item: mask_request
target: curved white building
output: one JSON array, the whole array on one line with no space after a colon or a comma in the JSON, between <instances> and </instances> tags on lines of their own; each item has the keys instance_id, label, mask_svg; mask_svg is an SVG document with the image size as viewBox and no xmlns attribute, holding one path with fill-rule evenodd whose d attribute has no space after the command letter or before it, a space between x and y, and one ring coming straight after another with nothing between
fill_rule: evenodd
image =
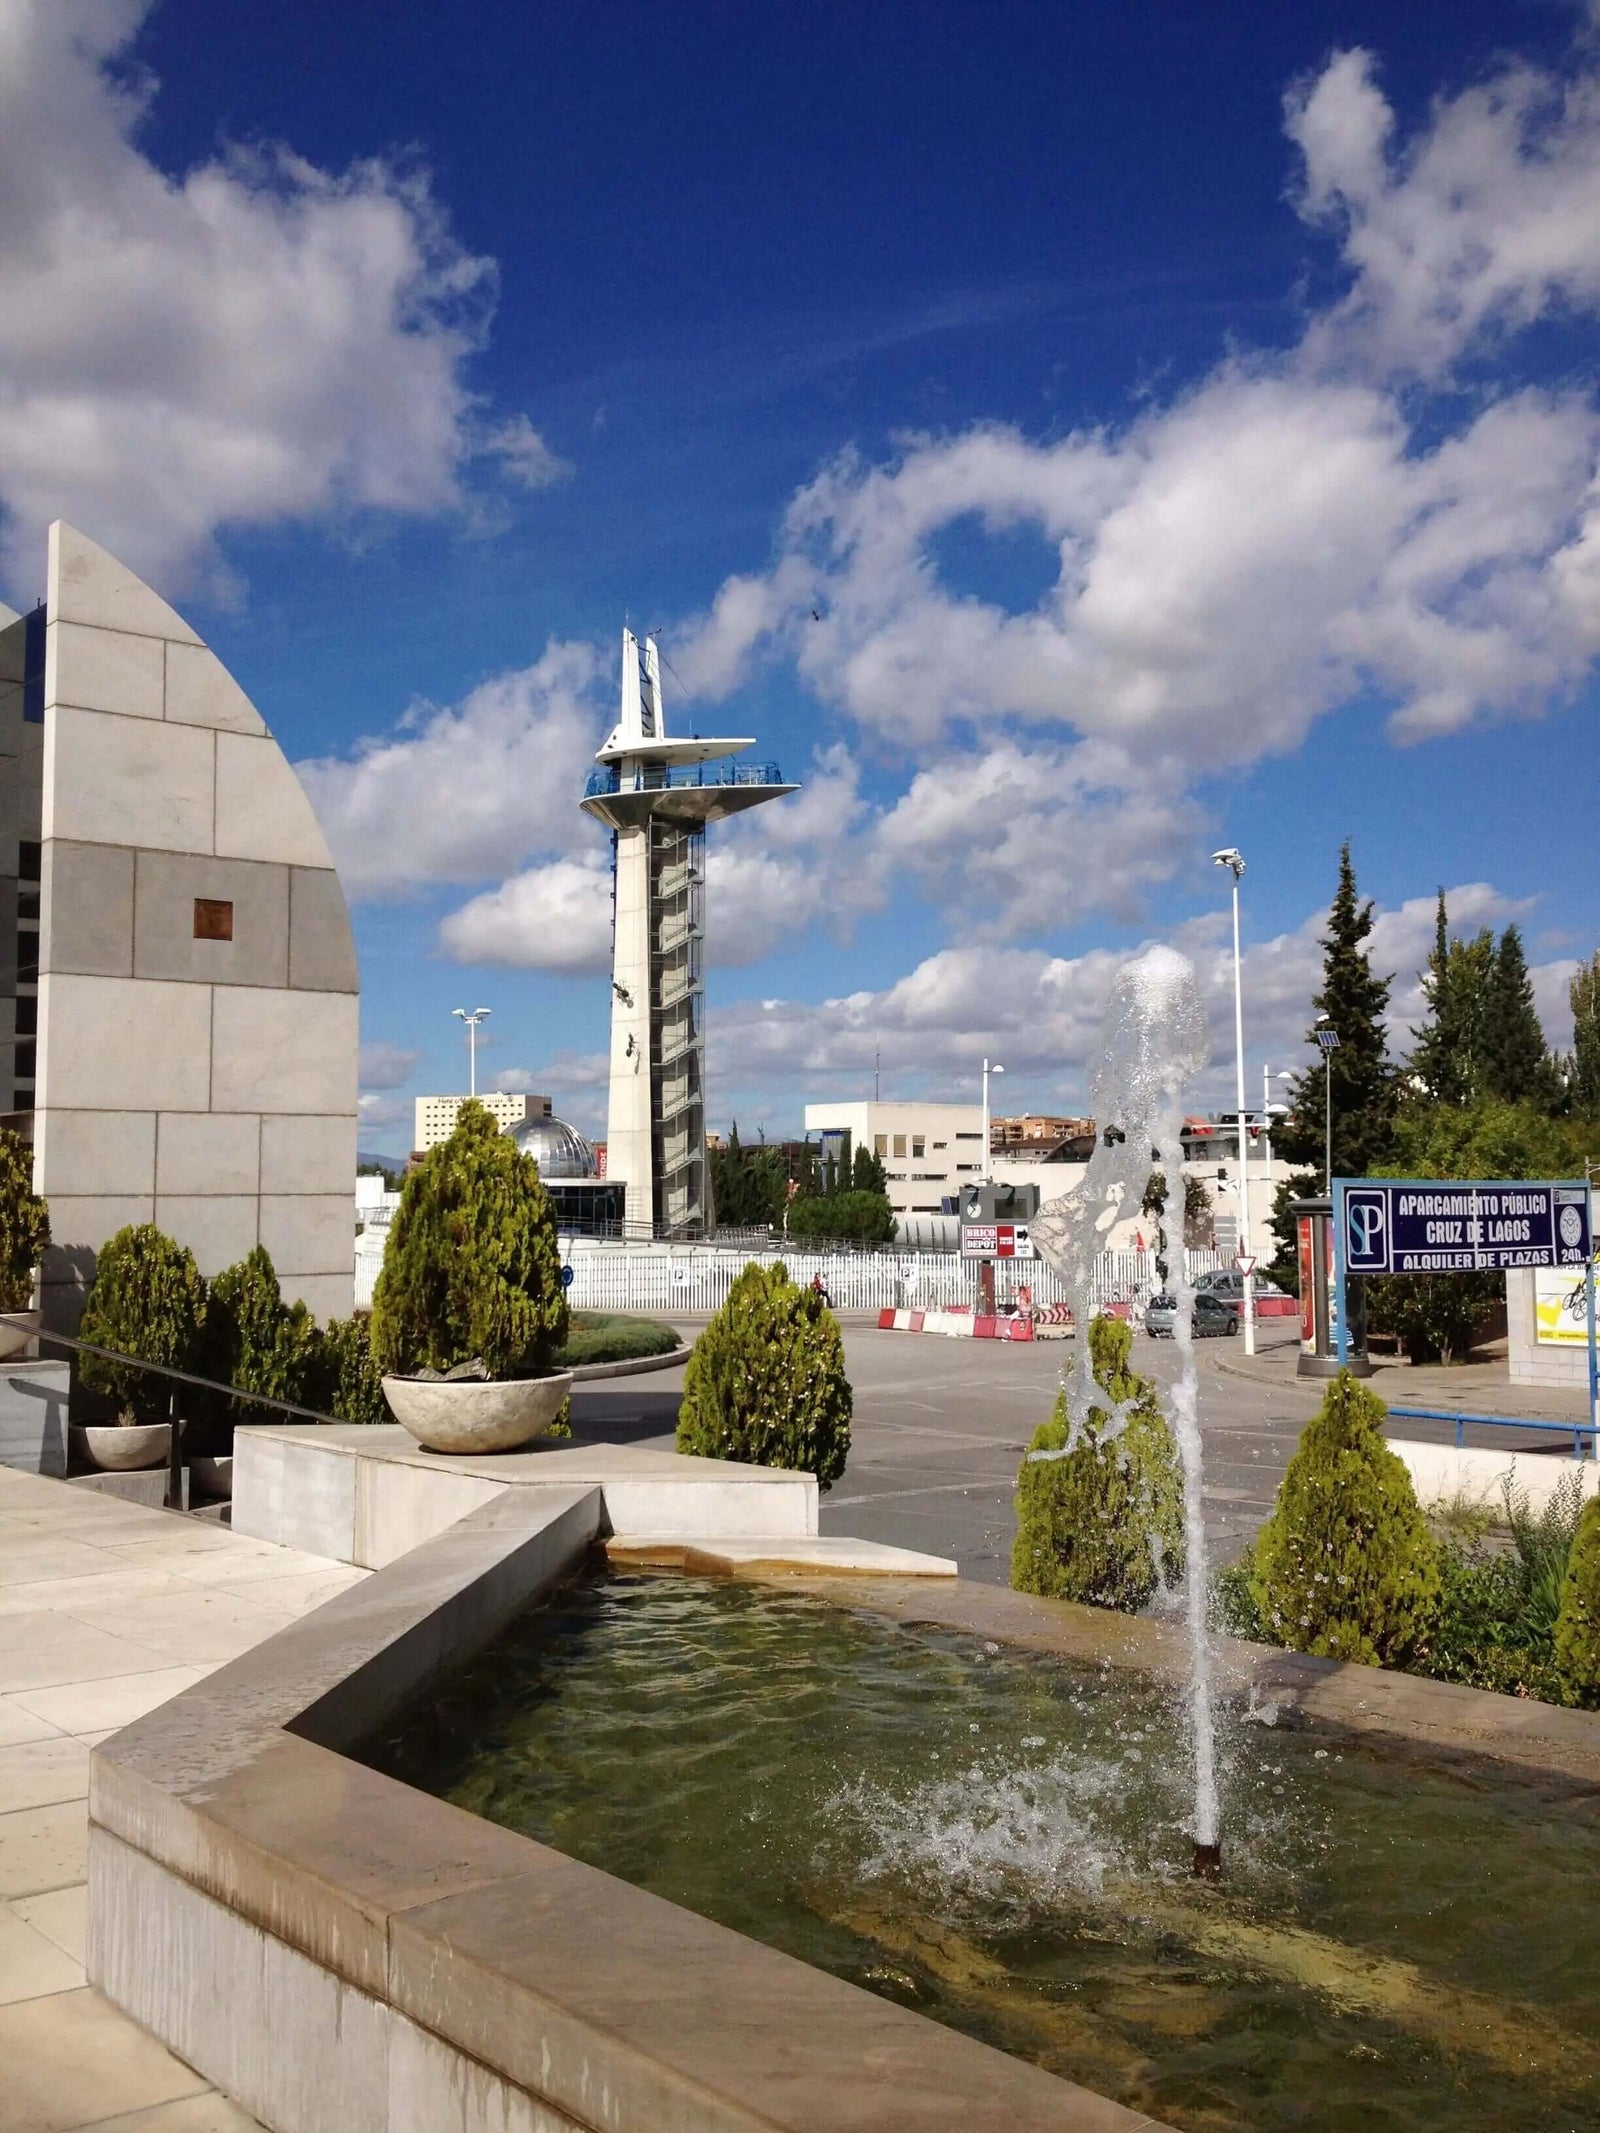
<instances>
[{"instance_id":1,"label":"curved white building","mask_svg":"<svg viewBox=\"0 0 1600 2133\"><path fill-rule=\"evenodd\" d=\"M346 904L320 827L292 768L244 692L186 622L133 573L71 526L51 527L45 602L25 619L0 610L0 943L16 948L0 965L0 1108L34 1138L36 1188L49 1198L53 1238L43 1274L46 1323L71 1331L100 1246L123 1224L151 1220L190 1248L208 1276L264 1243L286 1292L325 1317L351 1310L351 1186L356 1160L358 975Z\"/></svg>"}]
</instances>

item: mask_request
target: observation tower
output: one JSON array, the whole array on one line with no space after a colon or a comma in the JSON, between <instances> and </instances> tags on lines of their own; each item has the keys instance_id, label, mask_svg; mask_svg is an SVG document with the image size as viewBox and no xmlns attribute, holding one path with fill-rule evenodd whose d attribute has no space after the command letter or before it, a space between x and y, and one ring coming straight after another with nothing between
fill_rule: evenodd
<instances>
[{"instance_id":1,"label":"observation tower","mask_svg":"<svg viewBox=\"0 0 1600 2133\"><path fill-rule=\"evenodd\" d=\"M625 1185L625 1232L632 1237L705 1235L713 1223L705 1147L704 1011L705 834L708 824L794 791L773 762L742 763L732 760L755 744L751 738L669 738L665 728L657 644L623 629L620 716L597 758L581 806L612 830L614 863L612 1000L606 1180Z\"/></svg>"}]
</instances>

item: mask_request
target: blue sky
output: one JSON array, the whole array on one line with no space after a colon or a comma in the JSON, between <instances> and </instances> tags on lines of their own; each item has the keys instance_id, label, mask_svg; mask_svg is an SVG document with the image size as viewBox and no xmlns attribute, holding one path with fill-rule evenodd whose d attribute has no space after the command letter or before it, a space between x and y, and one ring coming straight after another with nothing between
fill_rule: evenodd
<instances>
[{"instance_id":1,"label":"blue sky","mask_svg":"<svg viewBox=\"0 0 1600 2133\"><path fill-rule=\"evenodd\" d=\"M1243 846L1251 1061L1296 1059L1339 840L1351 835L1405 1023L1439 882L1465 926L1522 919L1554 1035L1570 961L1596 945L1594 658L1600 643L1595 311L1600 304L1600 52L1576 5L693 6L235 5L225 38L201 0L0 0L7 320L0 320L0 535L12 603L35 596L42 524L65 514L152 577L228 661L306 774L358 906L369 1146L401 1148L410 1094L460 1080L454 1005L492 1005L485 1074L546 1088L579 1124L603 1123L605 847L575 808L585 761L609 725L620 622L661 630L674 722L755 735L808 790L718 838L710 925L713 1121L792 1129L807 1097L864 1093L880 1051L885 1093L970 1094L983 1051L1006 1058L1016 1103L1072 1105L1116 956L1155 935L1187 947L1218 1006L1218 1094L1232 1075L1218 843Z\"/></svg>"}]
</instances>

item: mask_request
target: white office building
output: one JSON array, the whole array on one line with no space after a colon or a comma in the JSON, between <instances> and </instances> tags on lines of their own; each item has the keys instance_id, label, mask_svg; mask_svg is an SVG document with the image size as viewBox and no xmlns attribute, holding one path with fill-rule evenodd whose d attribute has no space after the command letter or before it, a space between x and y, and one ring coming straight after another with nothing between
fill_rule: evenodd
<instances>
[{"instance_id":1,"label":"white office building","mask_svg":"<svg viewBox=\"0 0 1600 2133\"><path fill-rule=\"evenodd\" d=\"M459 1094L418 1096L415 1101L413 1150L421 1153L448 1139L455 1126L462 1104L469 1099ZM506 1131L531 1120L544 1119L552 1116L552 1101L547 1095L491 1093L479 1095L477 1099Z\"/></svg>"},{"instance_id":2,"label":"white office building","mask_svg":"<svg viewBox=\"0 0 1600 2133\"><path fill-rule=\"evenodd\" d=\"M954 1199L962 1184L979 1181L984 1175L983 1123L981 1106L910 1101L865 1101L808 1104L803 1115L807 1137L821 1139L825 1155L838 1153L846 1132L852 1149L865 1146L883 1161L890 1203L897 1216L940 1215L945 1199Z\"/></svg>"}]
</instances>

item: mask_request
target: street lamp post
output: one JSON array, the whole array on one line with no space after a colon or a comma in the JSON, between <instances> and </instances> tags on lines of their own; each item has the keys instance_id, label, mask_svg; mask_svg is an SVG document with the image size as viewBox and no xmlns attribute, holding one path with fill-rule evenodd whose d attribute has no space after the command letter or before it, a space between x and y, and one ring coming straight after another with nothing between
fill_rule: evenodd
<instances>
[{"instance_id":1,"label":"street lamp post","mask_svg":"<svg viewBox=\"0 0 1600 2133\"><path fill-rule=\"evenodd\" d=\"M453 1016L463 1020L469 1037L469 1096L476 1098L476 1036L479 1023L493 1011L485 1006L470 1011L459 1008L452 1010Z\"/></svg>"},{"instance_id":2,"label":"street lamp post","mask_svg":"<svg viewBox=\"0 0 1600 2133\"><path fill-rule=\"evenodd\" d=\"M1314 1028L1315 1040L1322 1050L1325 1085L1325 1194L1331 1197L1332 1153L1332 1053L1339 1048L1340 1040L1328 1017L1323 1015Z\"/></svg>"},{"instance_id":3,"label":"street lamp post","mask_svg":"<svg viewBox=\"0 0 1600 2133\"><path fill-rule=\"evenodd\" d=\"M1003 1074L1005 1070L1002 1064L993 1063L986 1057L983 1062L982 1073L982 1152L983 1162L982 1177L985 1184L990 1183L991 1175L990 1143L991 1131L990 1108L990 1076Z\"/></svg>"},{"instance_id":4,"label":"street lamp post","mask_svg":"<svg viewBox=\"0 0 1600 2133\"><path fill-rule=\"evenodd\" d=\"M1237 1128L1239 1163L1239 1256L1244 1262L1242 1312L1245 1353L1252 1356L1256 1352L1253 1267L1251 1263L1248 1176L1248 1131L1245 1102L1243 1031L1242 1022L1242 964L1240 939L1239 884L1246 863L1237 848L1228 848L1213 854L1213 863L1228 869L1231 876L1235 1008Z\"/></svg>"}]
</instances>

